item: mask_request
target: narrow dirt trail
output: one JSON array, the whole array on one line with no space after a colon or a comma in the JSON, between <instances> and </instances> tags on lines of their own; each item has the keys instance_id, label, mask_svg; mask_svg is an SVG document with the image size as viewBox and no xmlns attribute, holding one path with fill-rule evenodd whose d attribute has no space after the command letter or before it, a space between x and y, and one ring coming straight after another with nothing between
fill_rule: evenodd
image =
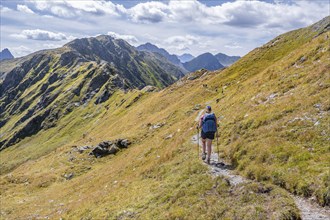
<instances>
[{"instance_id":1,"label":"narrow dirt trail","mask_svg":"<svg viewBox=\"0 0 330 220\"><path fill-rule=\"evenodd\" d=\"M300 211L300 213L302 220L330 220L330 209L321 207L307 199L290 194L294 200L297 206ZM224 163L218 161L218 157L216 153L211 153L211 161L209 165L205 163L205 165L209 167L212 176L222 176L229 180L231 185L236 185L247 182L252 182L252 180L249 180L239 175L234 174L231 166ZM198 140L195 134L192 138L192 143L196 145ZM200 115L196 118L198 122L198 120L201 116ZM199 144L201 148L201 141L200 139Z\"/></svg>"}]
</instances>

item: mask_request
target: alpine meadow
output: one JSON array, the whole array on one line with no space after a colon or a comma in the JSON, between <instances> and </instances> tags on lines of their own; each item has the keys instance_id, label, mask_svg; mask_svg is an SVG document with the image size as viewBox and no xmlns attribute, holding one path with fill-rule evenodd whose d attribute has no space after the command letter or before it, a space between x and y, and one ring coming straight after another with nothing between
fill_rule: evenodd
<instances>
[{"instance_id":1,"label":"alpine meadow","mask_svg":"<svg viewBox=\"0 0 330 220\"><path fill-rule=\"evenodd\" d=\"M330 15L313 24L281 34L245 54L225 55L221 51L176 55L159 46L148 43L135 47L130 42L132 38L104 34L70 39L59 47L34 51L23 56L16 55L11 47L1 52L0 75L0 219L176 219L258 219L291 220L330 219ZM218 136L213 139L211 163L206 163L201 158L202 154L200 128L195 129L204 114L206 106L211 106L216 115ZM160 1L149 4L168 4ZM8 7L1 6L2 13ZM26 10L32 8L16 7ZM0 15L6 21L10 19Z\"/></svg>"}]
</instances>

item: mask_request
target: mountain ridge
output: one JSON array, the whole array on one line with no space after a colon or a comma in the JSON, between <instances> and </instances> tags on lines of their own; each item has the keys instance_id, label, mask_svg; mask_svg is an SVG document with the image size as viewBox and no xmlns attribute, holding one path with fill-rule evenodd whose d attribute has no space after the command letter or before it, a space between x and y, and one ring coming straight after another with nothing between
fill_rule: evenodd
<instances>
[{"instance_id":1,"label":"mountain ridge","mask_svg":"<svg viewBox=\"0 0 330 220\"><path fill-rule=\"evenodd\" d=\"M87 104L93 97L97 97L94 104L99 104L105 101L118 89L128 90L133 89L141 89L145 86L150 85L161 88L175 82L176 79L184 76L181 70L160 56L144 52L140 52L123 40L113 38L109 36L104 35L93 38L86 38L74 40L57 49L39 51L25 57L2 61L3 71L0 76L0 107L1 117L0 126L4 126L10 118L17 114L23 114L20 118L12 127L12 135L7 139L0 140L1 150L13 144L23 138L34 134L44 129L54 126L59 118L69 114L75 104L70 99L75 99L75 103ZM73 82L80 80L80 83L68 88L69 91L64 98L60 91L65 88L63 79ZM64 99L68 102L65 108L61 109L55 106L64 105ZM28 89L35 86L38 92Z\"/></svg>"},{"instance_id":2,"label":"mountain ridge","mask_svg":"<svg viewBox=\"0 0 330 220\"><path fill-rule=\"evenodd\" d=\"M140 51L147 51L154 52L158 53L162 55L166 58L171 62L176 65L181 65L181 63L177 56L172 54L172 55L168 53L165 49L157 47L157 46L148 42L147 43L140 45L137 47L136 48Z\"/></svg>"},{"instance_id":3,"label":"mountain ridge","mask_svg":"<svg viewBox=\"0 0 330 220\"><path fill-rule=\"evenodd\" d=\"M195 70L206 68L204 69L215 70L221 68L223 68L223 66L229 66L235 62L241 57L239 56L229 56L225 54L221 53L214 55L208 52L201 54L200 54L198 59L190 54L186 53L181 55L181 56L173 54L172 55L163 48L160 48L153 44L148 42L137 47L136 48L141 51L147 51L160 54L161 55L168 59L169 61L178 66L189 71L197 71ZM214 60L217 58L218 62ZM207 60L209 60L209 63L207 64ZM201 59L205 59L202 62ZM186 68L187 65L189 69ZM212 56L211 55L215 57L210 57ZM219 61L220 66L218 63ZM187 63L190 62L189 64ZM194 66L193 68L191 67Z\"/></svg>"}]
</instances>

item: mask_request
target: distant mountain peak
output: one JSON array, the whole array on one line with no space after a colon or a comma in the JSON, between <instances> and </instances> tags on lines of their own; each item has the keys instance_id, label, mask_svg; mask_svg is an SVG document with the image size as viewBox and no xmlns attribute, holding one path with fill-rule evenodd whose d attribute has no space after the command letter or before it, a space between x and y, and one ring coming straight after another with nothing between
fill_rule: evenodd
<instances>
[{"instance_id":1,"label":"distant mountain peak","mask_svg":"<svg viewBox=\"0 0 330 220\"><path fill-rule=\"evenodd\" d=\"M221 64L219 62L215 56L208 52L198 56L190 61L183 64L185 68L191 72L193 72L200 69L215 70L223 68L224 66Z\"/></svg>"},{"instance_id":2,"label":"distant mountain peak","mask_svg":"<svg viewBox=\"0 0 330 220\"><path fill-rule=\"evenodd\" d=\"M239 59L242 57L238 56L229 56L225 54L221 53L216 54L215 56L218 60L223 66L229 66L231 65Z\"/></svg>"},{"instance_id":3,"label":"distant mountain peak","mask_svg":"<svg viewBox=\"0 0 330 220\"><path fill-rule=\"evenodd\" d=\"M181 63L179 59L176 55L171 55L169 52L162 48L160 48L155 45L148 42L146 43L141 45L137 47L137 50L142 51L147 51L160 54L161 55L168 59L170 62L176 65L181 66Z\"/></svg>"},{"instance_id":4,"label":"distant mountain peak","mask_svg":"<svg viewBox=\"0 0 330 220\"><path fill-rule=\"evenodd\" d=\"M6 60L13 59L14 57L11 53L8 48L3 49L0 53L0 61L2 60Z\"/></svg>"},{"instance_id":5,"label":"distant mountain peak","mask_svg":"<svg viewBox=\"0 0 330 220\"><path fill-rule=\"evenodd\" d=\"M179 56L177 56L180 60L183 64L184 63L190 61L195 58L194 56L188 53L185 53Z\"/></svg>"}]
</instances>

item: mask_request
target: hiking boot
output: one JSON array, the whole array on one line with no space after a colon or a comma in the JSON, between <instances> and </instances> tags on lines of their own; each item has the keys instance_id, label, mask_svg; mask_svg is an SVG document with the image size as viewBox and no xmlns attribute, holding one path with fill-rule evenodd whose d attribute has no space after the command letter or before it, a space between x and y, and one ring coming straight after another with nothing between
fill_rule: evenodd
<instances>
[{"instance_id":1,"label":"hiking boot","mask_svg":"<svg viewBox=\"0 0 330 220\"><path fill-rule=\"evenodd\" d=\"M206 153L202 153L202 160L205 160L206 158Z\"/></svg>"},{"instance_id":2,"label":"hiking boot","mask_svg":"<svg viewBox=\"0 0 330 220\"><path fill-rule=\"evenodd\" d=\"M209 157L206 161L207 164L210 164L210 159Z\"/></svg>"}]
</instances>

